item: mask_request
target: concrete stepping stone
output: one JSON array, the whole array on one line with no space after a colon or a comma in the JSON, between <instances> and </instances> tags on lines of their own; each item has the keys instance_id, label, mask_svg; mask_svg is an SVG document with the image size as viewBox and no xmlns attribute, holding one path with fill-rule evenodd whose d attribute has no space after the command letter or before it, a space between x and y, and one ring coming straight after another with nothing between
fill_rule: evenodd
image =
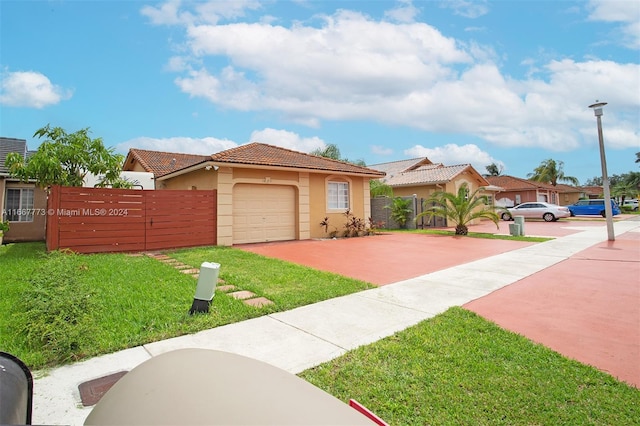
<instances>
[{"instance_id":1,"label":"concrete stepping stone","mask_svg":"<svg viewBox=\"0 0 640 426\"><path fill-rule=\"evenodd\" d=\"M268 305L272 305L275 303L270 300L264 297L256 297L258 298L253 298L244 300L244 303L251 306L258 307L262 307Z\"/></svg>"},{"instance_id":2,"label":"concrete stepping stone","mask_svg":"<svg viewBox=\"0 0 640 426\"><path fill-rule=\"evenodd\" d=\"M221 286L217 286L216 289L221 291L222 292L228 292L236 289L237 288L233 285L223 285Z\"/></svg>"},{"instance_id":3,"label":"concrete stepping stone","mask_svg":"<svg viewBox=\"0 0 640 426\"><path fill-rule=\"evenodd\" d=\"M183 269L179 271L183 273L186 274L199 274L199 269L195 269L191 268L193 269Z\"/></svg>"},{"instance_id":4,"label":"concrete stepping stone","mask_svg":"<svg viewBox=\"0 0 640 426\"><path fill-rule=\"evenodd\" d=\"M190 269L194 269L192 266L183 264L182 263L178 263L171 265L176 269L181 270Z\"/></svg>"},{"instance_id":5,"label":"concrete stepping stone","mask_svg":"<svg viewBox=\"0 0 640 426\"><path fill-rule=\"evenodd\" d=\"M240 291L232 292L233 293L228 293L228 294L236 299L242 300L251 298L257 295L249 291L243 290Z\"/></svg>"}]
</instances>

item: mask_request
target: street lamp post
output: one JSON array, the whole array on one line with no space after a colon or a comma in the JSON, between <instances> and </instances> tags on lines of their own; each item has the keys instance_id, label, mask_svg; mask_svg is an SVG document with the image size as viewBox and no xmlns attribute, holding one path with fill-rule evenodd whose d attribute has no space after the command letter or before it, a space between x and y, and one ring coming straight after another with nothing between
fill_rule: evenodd
<instances>
[{"instance_id":1,"label":"street lamp post","mask_svg":"<svg viewBox=\"0 0 640 426\"><path fill-rule=\"evenodd\" d=\"M605 211L608 241L615 241L615 235L613 225L613 218L609 182L607 172L606 160L604 147L601 117L603 114L603 107L608 103L596 101L597 102L588 107L592 108L597 119L597 125L602 173L602 180L605 203Z\"/></svg>"}]
</instances>

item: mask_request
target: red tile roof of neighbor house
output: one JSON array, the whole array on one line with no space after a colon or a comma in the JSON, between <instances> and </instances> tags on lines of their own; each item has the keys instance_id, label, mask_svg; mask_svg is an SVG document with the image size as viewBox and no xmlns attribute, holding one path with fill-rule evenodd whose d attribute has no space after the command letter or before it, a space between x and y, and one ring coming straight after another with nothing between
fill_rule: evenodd
<instances>
[{"instance_id":1,"label":"red tile roof of neighbor house","mask_svg":"<svg viewBox=\"0 0 640 426\"><path fill-rule=\"evenodd\" d=\"M142 167L148 172L152 172L156 178L167 174L196 164L206 162L212 158L207 155L202 155L175 153L137 149L131 148L124 163L124 170L131 161L135 160L139 162Z\"/></svg>"},{"instance_id":2,"label":"red tile roof of neighbor house","mask_svg":"<svg viewBox=\"0 0 640 426\"><path fill-rule=\"evenodd\" d=\"M295 168L338 172L354 174L369 175L380 177L384 176L385 173L365 167L346 162L334 160L329 158L304 153L262 143L253 142L223 151L212 155L211 160L217 163L224 163Z\"/></svg>"},{"instance_id":3,"label":"red tile roof of neighbor house","mask_svg":"<svg viewBox=\"0 0 640 426\"><path fill-rule=\"evenodd\" d=\"M260 143L254 142L219 152L210 156L202 155L183 154L131 149L125 163L125 168L131 158L138 161L146 170L154 173L158 177L201 163L209 161L217 163L223 163L243 165L266 166L326 171L370 176L375 177L383 177L385 173L373 169L327 158Z\"/></svg>"},{"instance_id":4,"label":"red tile roof of neighbor house","mask_svg":"<svg viewBox=\"0 0 640 426\"><path fill-rule=\"evenodd\" d=\"M500 187L506 191L521 190L528 190L541 189L558 191L559 189L550 184L539 182L529 180L506 175L500 175L498 176L485 176L485 179L492 185Z\"/></svg>"}]
</instances>

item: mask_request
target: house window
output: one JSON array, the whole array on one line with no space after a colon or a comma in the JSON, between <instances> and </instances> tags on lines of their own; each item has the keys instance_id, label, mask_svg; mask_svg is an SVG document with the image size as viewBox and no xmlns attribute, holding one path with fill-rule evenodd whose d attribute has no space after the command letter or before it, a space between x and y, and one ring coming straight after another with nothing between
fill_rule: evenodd
<instances>
[{"instance_id":1,"label":"house window","mask_svg":"<svg viewBox=\"0 0 640 426\"><path fill-rule=\"evenodd\" d=\"M521 198L520 194L516 194L515 197L515 203L516 205L521 204Z\"/></svg>"},{"instance_id":2,"label":"house window","mask_svg":"<svg viewBox=\"0 0 640 426\"><path fill-rule=\"evenodd\" d=\"M5 220L12 222L33 222L34 204L34 190L25 188L7 188L6 192L5 213Z\"/></svg>"},{"instance_id":3,"label":"house window","mask_svg":"<svg viewBox=\"0 0 640 426\"><path fill-rule=\"evenodd\" d=\"M330 181L328 184L328 192L327 196L328 200L328 209L340 209L345 210L349 208L349 183L345 182L334 182Z\"/></svg>"}]
</instances>

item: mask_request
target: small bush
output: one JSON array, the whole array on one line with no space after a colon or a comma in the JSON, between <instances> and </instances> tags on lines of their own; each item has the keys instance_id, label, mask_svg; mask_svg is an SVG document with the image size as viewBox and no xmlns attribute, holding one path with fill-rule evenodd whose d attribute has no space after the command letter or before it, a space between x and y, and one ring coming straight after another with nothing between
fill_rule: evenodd
<instances>
[{"instance_id":1,"label":"small bush","mask_svg":"<svg viewBox=\"0 0 640 426\"><path fill-rule=\"evenodd\" d=\"M30 288L21 295L19 301L16 331L26 339L26 345L36 350L44 350L51 355L46 361L49 365L68 362L81 358L87 348L96 328L93 318L96 308L94 294L88 286L82 284L81 275L88 266L83 265L80 256L66 252L52 252L45 259L40 268L36 270L29 280Z\"/></svg>"}]
</instances>

